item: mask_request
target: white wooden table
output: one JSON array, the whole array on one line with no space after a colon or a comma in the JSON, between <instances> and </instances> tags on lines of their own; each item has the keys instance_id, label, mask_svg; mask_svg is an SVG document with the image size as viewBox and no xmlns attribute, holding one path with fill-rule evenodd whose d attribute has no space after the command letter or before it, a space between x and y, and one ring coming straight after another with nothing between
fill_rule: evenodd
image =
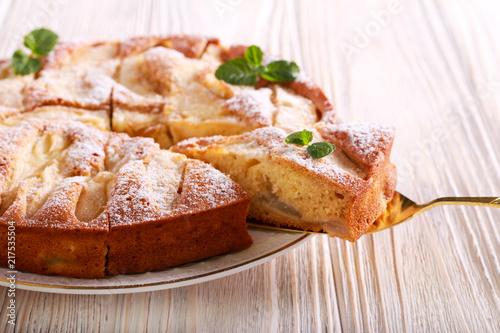
<instances>
[{"instance_id":1,"label":"white wooden table","mask_svg":"<svg viewBox=\"0 0 500 333\"><path fill-rule=\"evenodd\" d=\"M244 0L188 1L62 0L28 1L0 0L0 56L9 56L22 42L22 36L34 28L46 25L64 37L118 38L156 33L193 33L216 36L225 44L238 43L255 44L294 60L323 86L343 121L371 120L394 125L398 129L392 157L399 170L398 190L422 203L438 196L500 196L500 2L491 0L446 0L256 1ZM370 331L413 332L500 332L500 211L491 208L445 207L434 209L395 229L362 238L356 243L319 236L289 253L263 265L225 278L187 287L147 293L96 296L51 294L18 290L16 296L18 307L16 332L262 332ZM0 331L14 331L7 323L7 288L0 289Z\"/></svg>"}]
</instances>

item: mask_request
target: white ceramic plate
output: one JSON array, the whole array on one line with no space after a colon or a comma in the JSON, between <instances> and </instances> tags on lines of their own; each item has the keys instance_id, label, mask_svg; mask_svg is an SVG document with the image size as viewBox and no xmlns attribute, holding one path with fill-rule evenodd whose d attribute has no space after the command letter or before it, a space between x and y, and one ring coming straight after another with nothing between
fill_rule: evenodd
<instances>
[{"instance_id":1,"label":"white ceramic plate","mask_svg":"<svg viewBox=\"0 0 500 333\"><path fill-rule=\"evenodd\" d=\"M115 294L143 292L167 289L195 284L234 274L266 262L292 249L313 235L308 234L260 229L249 227L249 231L254 241L253 245L247 249L240 251L214 257L204 260L158 271L132 275L122 275L100 279L83 279L40 275L27 272L16 272L16 288L30 290L56 293L77 294ZM7 273L8 269L0 267L0 285L8 287Z\"/></svg>"}]
</instances>

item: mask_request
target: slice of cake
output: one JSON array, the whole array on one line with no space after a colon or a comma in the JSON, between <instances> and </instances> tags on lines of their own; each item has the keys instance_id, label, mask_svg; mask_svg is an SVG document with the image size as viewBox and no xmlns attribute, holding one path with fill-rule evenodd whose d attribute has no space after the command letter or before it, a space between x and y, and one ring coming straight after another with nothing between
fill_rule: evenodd
<instances>
[{"instance_id":1,"label":"slice of cake","mask_svg":"<svg viewBox=\"0 0 500 333\"><path fill-rule=\"evenodd\" d=\"M124 134L105 132L71 120L57 121L31 118L11 125L0 124L0 258L2 267L7 265L7 235L10 225L16 228L16 268L42 274L55 274L74 277L94 278L123 273L135 273L160 269L248 247L253 242L246 229L245 220L250 198L237 184L207 164L189 159L182 155L162 150L152 139L131 138Z\"/></svg>"},{"instance_id":2,"label":"slice of cake","mask_svg":"<svg viewBox=\"0 0 500 333\"><path fill-rule=\"evenodd\" d=\"M215 78L215 70L227 60L244 55L246 47L237 45L226 49L217 39L181 35L137 37L120 42L75 40L58 43L43 59L40 72L22 77L14 75L10 60L0 60L0 265L7 266L8 227L16 227L16 268L39 273L92 278L118 274L147 272L247 247L253 242L246 230L246 212L253 219L276 225L329 233L352 241L358 239L384 209L394 190L396 173L389 159L394 134L393 129L373 124L353 124L335 125L335 111L320 87L302 72L295 81L284 83L272 83L261 78L255 86L236 86ZM303 147L284 143L288 133L314 128L315 141L327 141L337 146L333 154L314 160ZM280 58L264 53L262 65Z\"/></svg>"},{"instance_id":3,"label":"slice of cake","mask_svg":"<svg viewBox=\"0 0 500 333\"><path fill-rule=\"evenodd\" d=\"M239 136L225 137L219 136L186 140L172 147L172 150L211 163L214 167L231 176L252 198L249 213L249 217L275 225L314 231L325 231L331 236L336 236L352 241L358 239L384 210L394 191L396 180L395 168L390 161L390 152L394 135L393 129L373 124L356 123L340 125L319 125L315 136L318 141L326 141L335 144L337 148L332 154L320 159L313 159L306 151L305 147L285 144L287 134L284 130L274 127L261 128Z\"/></svg>"},{"instance_id":4,"label":"slice of cake","mask_svg":"<svg viewBox=\"0 0 500 333\"><path fill-rule=\"evenodd\" d=\"M333 124L336 123L336 114L332 105L320 86L305 73L301 71L298 78L294 81L281 83L281 85L290 89L296 94L303 97L311 102L316 106L318 115L322 122L329 124ZM249 47L246 45L232 45L227 51L227 58L232 59L245 56L245 50ZM275 60L281 60L281 58L269 53L264 53L262 64L266 65ZM263 87L267 86L271 83L261 79L258 84L259 87Z\"/></svg>"},{"instance_id":5,"label":"slice of cake","mask_svg":"<svg viewBox=\"0 0 500 333\"><path fill-rule=\"evenodd\" d=\"M123 59L119 68L115 74L114 78L116 82L113 89L112 98L112 107L113 111L112 126L114 131L127 133L132 136L142 136L154 138L156 142L160 143L161 148L167 148L171 146L172 142L166 122L167 118L165 111L166 98L161 93L158 87L158 83L152 78L149 71L146 67L144 54L140 53Z\"/></svg>"}]
</instances>

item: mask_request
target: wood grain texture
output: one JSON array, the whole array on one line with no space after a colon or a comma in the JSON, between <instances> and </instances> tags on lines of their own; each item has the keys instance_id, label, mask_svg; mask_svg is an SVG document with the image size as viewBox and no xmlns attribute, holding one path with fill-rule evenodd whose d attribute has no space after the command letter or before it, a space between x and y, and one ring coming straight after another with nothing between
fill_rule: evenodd
<instances>
[{"instance_id":1,"label":"wood grain texture","mask_svg":"<svg viewBox=\"0 0 500 333\"><path fill-rule=\"evenodd\" d=\"M382 0L324 1L240 1L218 0L162 1L102 0L72 1L68 0L24 1L0 0L0 56L9 56L21 44L22 36L34 27L45 26L58 31L62 38L86 36L105 39L157 33L195 33L219 37L225 43L254 43L294 60L320 84L334 103L342 121L371 120L394 125L398 131L392 158L399 170L398 190L417 201L425 202L439 196L500 196L500 40L498 16L500 5L499 1L447 0L387 1ZM443 207L434 209L397 228L362 238L356 244L319 236L288 254L255 268L218 280L171 290L135 294L90 296L49 294L17 290L17 332L298 332L500 332L500 210L469 207ZM15 331L7 322L7 288L0 289L0 330Z\"/></svg>"}]
</instances>

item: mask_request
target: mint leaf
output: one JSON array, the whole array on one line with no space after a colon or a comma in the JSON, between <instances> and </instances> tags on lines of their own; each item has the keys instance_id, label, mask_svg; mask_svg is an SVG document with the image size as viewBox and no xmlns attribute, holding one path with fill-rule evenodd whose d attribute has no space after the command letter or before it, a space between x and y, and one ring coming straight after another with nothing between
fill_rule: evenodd
<instances>
[{"instance_id":1,"label":"mint leaf","mask_svg":"<svg viewBox=\"0 0 500 333\"><path fill-rule=\"evenodd\" d=\"M313 133L304 129L303 131L295 132L289 135L285 138L285 142L288 144L295 144L303 146L305 145L309 145L313 138Z\"/></svg>"},{"instance_id":2,"label":"mint leaf","mask_svg":"<svg viewBox=\"0 0 500 333\"><path fill-rule=\"evenodd\" d=\"M255 85L258 81L258 77L256 73L256 69L252 66L246 58L240 57L233 59L229 60L225 63L219 66L215 73L216 78L218 79L234 85L242 85L251 86Z\"/></svg>"},{"instance_id":3,"label":"mint leaf","mask_svg":"<svg viewBox=\"0 0 500 333\"><path fill-rule=\"evenodd\" d=\"M318 143L314 143L307 147L307 151L310 155L312 157L315 159L318 159L326 156L333 152L335 148L335 146L329 143L325 142L316 142Z\"/></svg>"},{"instance_id":4,"label":"mint leaf","mask_svg":"<svg viewBox=\"0 0 500 333\"><path fill-rule=\"evenodd\" d=\"M313 133L311 131L303 130L302 133L302 137L305 144L305 145L309 145L309 144L313 139Z\"/></svg>"},{"instance_id":5,"label":"mint leaf","mask_svg":"<svg viewBox=\"0 0 500 333\"><path fill-rule=\"evenodd\" d=\"M36 58L32 58L27 55L23 50L17 50L12 57L12 65L15 75L27 75L31 73L37 72L41 67L41 63L40 59Z\"/></svg>"},{"instance_id":6,"label":"mint leaf","mask_svg":"<svg viewBox=\"0 0 500 333\"><path fill-rule=\"evenodd\" d=\"M260 74L261 77L269 81L274 82L287 82L295 80L298 76L299 72L299 68L295 62L290 62L282 60L274 61L268 64L265 69L265 72Z\"/></svg>"},{"instance_id":7,"label":"mint leaf","mask_svg":"<svg viewBox=\"0 0 500 333\"><path fill-rule=\"evenodd\" d=\"M33 52L34 55L41 57L45 55L51 51L58 42L58 35L50 30L43 28L31 31L27 36L26 34L24 41L24 45Z\"/></svg>"},{"instance_id":8,"label":"mint leaf","mask_svg":"<svg viewBox=\"0 0 500 333\"><path fill-rule=\"evenodd\" d=\"M258 67L261 65L263 58L263 53L261 49L258 46L252 45L245 50L245 57L249 62L252 66Z\"/></svg>"}]
</instances>

